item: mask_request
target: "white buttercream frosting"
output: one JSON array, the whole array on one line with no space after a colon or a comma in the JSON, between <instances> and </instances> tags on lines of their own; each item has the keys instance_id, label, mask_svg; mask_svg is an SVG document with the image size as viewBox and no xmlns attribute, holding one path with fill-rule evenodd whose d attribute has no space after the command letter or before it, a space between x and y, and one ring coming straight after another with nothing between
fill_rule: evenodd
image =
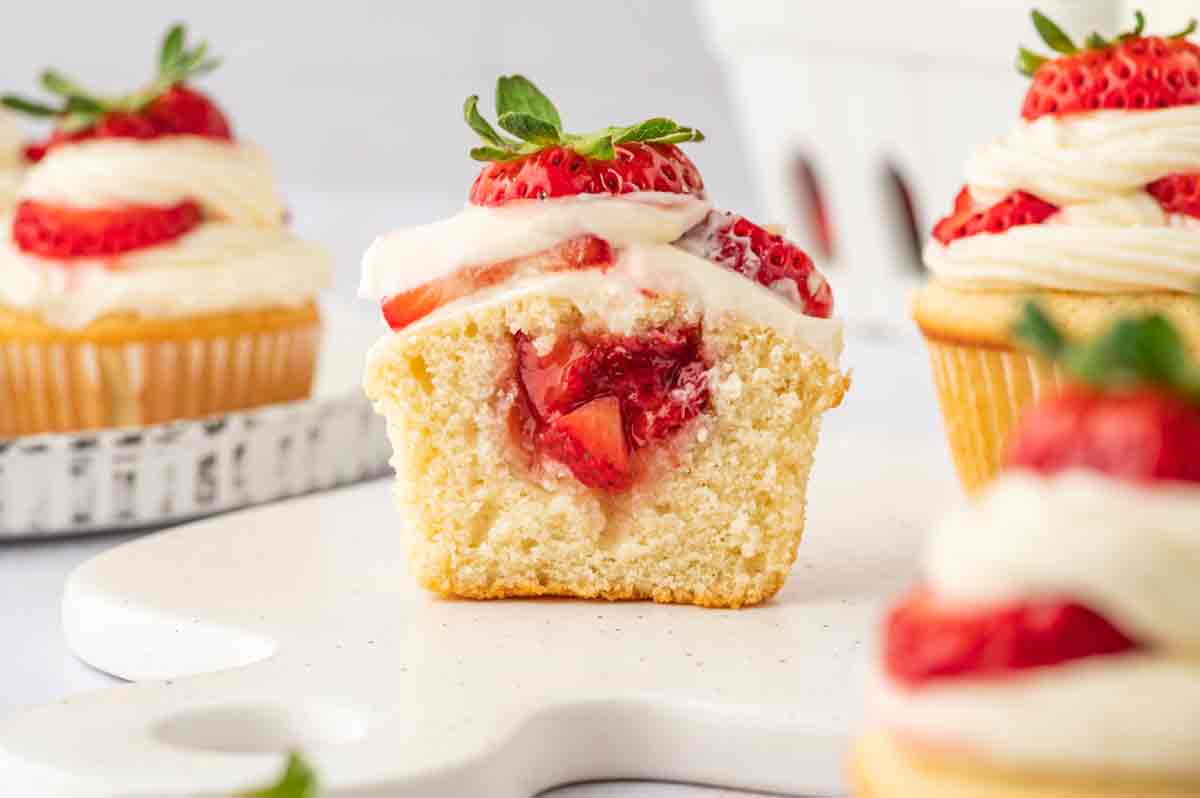
<instances>
[{"instance_id":1,"label":"white buttercream frosting","mask_svg":"<svg viewBox=\"0 0 1200 798\"><path fill-rule=\"evenodd\" d=\"M118 260L78 259L65 264L32 256L18 250L9 237L0 238L0 304L37 311L47 323L67 329L79 328L104 315L128 311L147 317L175 317L281 306L295 307L312 300L330 281L331 259L324 247L298 239L285 228L243 227L225 222L207 222L187 234L169 243L121 255ZM7 230L9 219L3 219L0 223Z\"/></svg>"},{"instance_id":2,"label":"white buttercream frosting","mask_svg":"<svg viewBox=\"0 0 1200 798\"><path fill-rule=\"evenodd\" d=\"M152 140L100 139L55 148L26 175L19 197L75 207L98 208L132 205L170 206L189 199L198 202L208 218L249 226L272 227L281 224L285 210L271 163L262 151L251 145L193 136L170 136Z\"/></svg>"},{"instance_id":3,"label":"white buttercream frosting","mask_svg":"<svg viewBox=\"0 0 1200 798\"><path fill-rule=\"evenodd\" d=\"M1200 173L1200 105L1145 111L1100 111L1039 118L1031 122L1021 121L1009 135L978 150L967 164L967 182L973 199L983 208L1016 191L1026 191L1060 208L1042 224L1016 226L1000 234L983 233L955 240L947 246L932 240L925 250L925 262L939 278L969 287L1022 289L1043 288L1110 293L1149 290L1196 291L1200 280L1200 219L1165 212L1144 187L1172 173Z\"/></svg>"},{"instance_id":4,"label":"white buttercream frosting","mask_svg":"<svg viewBox=\"0 0 1200 798\"><path fill-rule=\"evenodd\" d=\"M939 601L975 608L1041 600L1071 600L1093 609L1147 648L1014 672L1002 678L936 680L913 688L890 679L878 665L869 683L872 713L885 726L917 740L943 745L1015 767L1118 770L1158 774L1200 775L1200 603L1196 599L1196 580L1200 573L1200 487L1173 483L1142 487L1083 470L1047 477L1014 470L1000 477L976 502L947 516L933 531L923 563L927 582Z\"/></svg>"},{"instance_id":5,"label":"white buttercream frosting","mask_svg":"<svg viewBox=\"0 0 1200 798\"><path fill-rule=\"evenodd\" d=\"M190 199L200 204L206 221L175 240L108 258L57 260L24 253L11 241L11 217L0 218L5 235L0 240L0 303L38 313L47 323L68 329L82 327L107 314L128 312L147 317L172 317L277 307L293 307L313 300L332 280L332 257L323 247L297 239L284 225L284 208L270 163L263 152L250 145L190 136L171 136L153 140L101 139L58 147L25 173L18 198L78 208L103 208L136 205L170 206Z\"/></svg>"},{"instance_id":6,"label":"white buttercream frosting","mask_svg":"<svg viewBox=\"0 0 1200 798\"><path fill-rule=\"evenodd\" d=\"M1200 776L1200 661L1131 653L1107 657L1098 657L1030 671L1007 679L982 682L948 681L912 690L896 685L876 671L867 685L874 719L893 732L920 742L974 755L1016 769L1080 770L1186 776Z\"/></svg>"},{"instance_id":7,"label":"white buttercream frosting","mask_svg":"<svg viewBox=\"0 0 1200 798\"><path fill-rule=\"evenodd\" d=\"M9 114L0 109L0 213L4 212L15 203L16 194L23 170L23 138L20 130Z\"/></svg>"},{"instance_id":8,"label":"white buttercream frosting","mask_svg":"<svg viewBox=\"0 0 1200 798\"><path fill-rule=\"evenodd\" d=\"M365 254L359 294L380 301L472 265L483 265L531 255L587 233L607 240L616 253L616 263L607 269L548 274L518 274L504 283L446 305L398 334L410 335L455 314L533 294L567 298L583 312L598 317L608 330L628 332L650 294L683 296L710 321L732 314L747 322L764 324L819 354L835 367L841 352L841 322L808 316L796 305L758 283L671 244L704 219L711 207L705 200L669 194L647 193L623 196L589 196L524 202L493 208L470 207L449 220L381 236Z\"/></svg>"},{"instance_id":9,"label":"white buttercream frosting","mask_svg":"<svg viewBox=\"0 0 1200 798\"><path fill-rule=\"evenodd\" d=\"M1176 485L1139 486L1081 469L1047 479L1031 473L1011 472L998 479L977 502L944 518L935 528L925 556L925 573L938 596L973 604L1066 596L1097 611L1129 635L1164 651L1189 651L1200 658L1200 601L1197 597L1197 581L1200 577L1200 487Z\"/></svg>"}]
</instances>

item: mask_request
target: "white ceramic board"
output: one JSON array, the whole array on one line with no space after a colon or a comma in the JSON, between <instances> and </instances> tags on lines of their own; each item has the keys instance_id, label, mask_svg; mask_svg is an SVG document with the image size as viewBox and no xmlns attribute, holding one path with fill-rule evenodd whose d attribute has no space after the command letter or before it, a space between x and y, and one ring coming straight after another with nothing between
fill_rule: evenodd
<instances>
[{"instance_id":1,"label":"white ceramic board","mask_svg":"<svg viewBox=\"0 0 1200 798\"><path fill-rule=\"evenodd\" d=\"M277 771L283 750L299 746L313 759L334 796L474 796L524 798L557 783L605 777L662 778L809 795L834 795L842 788L842 757L859 712L855 673L869 645L880 603L912 580L917 540L949 484L940 446L861 441L844 431L824 441L810 493L810 519L795 571L781 595L763 607L718 612L689 607L544 600L482 603L437 600L412 585L386 483L375 483L199 522L118 547L79 568L65 587L64 624L69 643L81 658L103 671L137 682L41 707L0 724L0 784L4 795L219 795L267 780Z\"/></svg>"}]
</instances>

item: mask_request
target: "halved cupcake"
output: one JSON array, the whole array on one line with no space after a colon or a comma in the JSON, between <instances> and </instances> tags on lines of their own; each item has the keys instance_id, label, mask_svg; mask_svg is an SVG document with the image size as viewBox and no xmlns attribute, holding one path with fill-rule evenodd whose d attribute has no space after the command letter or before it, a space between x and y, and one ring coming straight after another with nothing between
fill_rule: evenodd
<instances>
[{"instance_id":1,"label":"halved cupcake","mask_svg":"<svg viewBox=\"0 0 1200 798\"><path fill-rule=\"evenodd\" d=\"M1071 387L1032 406L1015 432L1008 467L973 503L937 526L925 558L926 583L896 605L885 619L881 654L870 679L870 728L857 745L850 765L857 798L1177 798L1200 795L1200 614L1195 589L1200 571L1200 366L1188 357L1177 331L1161 316L1125 318L1106 337L1086 345L1070 345L1047 318L1032 308L1022 328L1060 365Z\"/></svg>"},{"instance_id":2,"label":"halved cupcake","mask_svg":"<svg viewBox=\"0 0 1200 798\"><path fill-rule=\"evenodd\" d=\"M564 134L556 107L528 81L516 75L498 80L499 124L519 141L496 132L468 98L465 118L485 142L471 154L487 163L471 188L469 207L451 219L382 236L365 255L362 294L380 301L391 328L369 356L364 387L388 421L413 570L420 584L442 594L479 598L549 595L651 600L734 607L761 601L776 593L789 573L804 526L805 494L822 412L839 404L849 381L838 369L841 334L828 285L801 250L743 217L712 209L695 166L676 145L702 136L663 117L587 135Z\"/></svg>"},{"instance_id":3,"label":"halved cupcake","mask_svg":"<svg viewBox=\"0 0 1200 798\"><path fill-rule=\"evenodd\" d=\"M120 97L94 96L54 71L43 73L42 86L61 100L53 106L13 96L3 98L9 107L55 121L50 137L26 149L34 163L24 175L14 212L0 218L0 436L155 423L307 397L311 386L320 326L315 296L331 281L331 257L322 247L298 240L286 227L285 211L268 158L258 149L237 139L223 111L189 82L217 66L204 45L188 48L182 27L174 27L163 40L157 77L143 89Z\"/></svg>"},{"instance_id":4,"label":"halved cupcake","mask_svg":"<svg viewBox=\"0 0 1200 798\"><path fill-rule=\"evenodd\" d=\"M1192 349L1200 349L1200 305L1193 299L1200 286L1200 47L1188 39L1196 23L1171 36L1146 36L1140 12L1135 29L1108 41L1094 32L1078 47L1046 17L1034 11L1034 22L1049 46L1061 55L1051 60L1022 49L1018 65L1032 78L1018 125L1009 135L976 151L967 166L967 182L950 215L938 223L924 257L935 279L917 295L913 313L928 343L951 449L964 485L971 491L986 483L1000 467L1009 432L1031 400L1061 384L1063 375L1022 353L1009 334L1022 297L1035 294L1073 339L1098 334L1116 315L1159 311L1174 320Z\"/></svg>"}]
</instances>

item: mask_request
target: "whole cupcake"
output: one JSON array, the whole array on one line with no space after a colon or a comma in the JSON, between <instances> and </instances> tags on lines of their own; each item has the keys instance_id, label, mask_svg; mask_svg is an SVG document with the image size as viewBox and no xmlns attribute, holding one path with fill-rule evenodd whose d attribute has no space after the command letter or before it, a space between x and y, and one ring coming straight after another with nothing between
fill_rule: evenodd
<instances>
[{"instance_id":1,"label":"whole cupcake","mask_svg":"<svg viewBox=\"0 0 1200 798\"><path fill-rule=\"evenodd\" d=\"M217 66L204 45L188 47L183 28L176 25L164 38L154 80L139 91L117 97L96 96L53 70L42 74L42 87L59 98L55 105L6 95L7 107L55 121L49 138L25 149L31 163L18 189L16 206L0 222L0 436L148 424L298 399L310 394L320 328L316 296L330 281L332 262L324 248L296 239L286 226L286 213L269 161L259 149L237 140L223 110L189 82Z\"/></svg>"},{"instance_id":2,"label":"whole cupcake","mask_svg":"<svg viewBox=\"0 0 1200 798\"><path fill-rule=\"evenodd\" d=\"M16 194L25 165L24 148L20 130L10 115L0 108L0 214L9 211L15 202Z\"/></svg>"},{"instance_id":3,"label":"whole cupcake","mask_svg":"<svg viewBox=\"0 0 1200 798\"><path fill-rule=\"evenodd\" d=\"M884 625L881 651L869 681L869 728L856 745L850 767L856 798L1188 798L1200 795L1200 602L1196 601L1200 561L1200 366L1188 358L1178 334L1162 315L1124 319L1098 342L1070 345L1045 317L1032 311L1024 329L1060 363L1069 387L1033 405L1015 431L1009 466L973 503L937 525L924 560L925 583L891 609Z\"/></svg>"},{"instance_id":4,"label":"whole cupcake","mask_svg":"<svg viewBox=\"0 0 1200 798\"><path fill-rule=\"evenodd\" d=\"M967 164L967 182L950 215L938 223L924 257L935 278L915 298L914 315L928 343L951 449L963 484L973 491L997 472L1011 429L1030 400L1062 382L1062 372L1020 352L1009 333L1022 296L1036 296L1072 339L1094 334L1122 313L1161 312L1174 321L1191 348L1200 348L1200 305L1193 296L1200 287L1200 47L1188 40L1196 25L1169 36L1146 36L1140 12L1134 29L1109 40L1094 32L1079 46L1042 14L1033 12L1036 29L1059 57L1049 59L1021 48L1018 65L1032 80L1018 124L1007 136L978 150Z\"/></svg>"}]
</instances>

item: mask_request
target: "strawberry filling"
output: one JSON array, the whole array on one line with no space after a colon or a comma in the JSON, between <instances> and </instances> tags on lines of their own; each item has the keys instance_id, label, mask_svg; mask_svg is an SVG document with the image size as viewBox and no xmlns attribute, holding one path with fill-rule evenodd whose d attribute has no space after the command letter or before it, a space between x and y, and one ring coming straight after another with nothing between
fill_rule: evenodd
<instances>
[{"instance_id":1,"label":"strawberry filling","mask_svg":"<svg viewBox=\"0 0 1200 798\"><path fill-rule=\"evenodd\" d=\"M927 588L918 588L890 612L884 623L884 665L887 673L900 684L914 688L951 679L996 679L1015 675L1033 668L1047 667L1091 657L1117 655L1143 647L1091 609L1067 600L1032 601L977 609L943 605Z\"/></svg>"},{"instance_id":2,"label":"strawberry filling","mask_svg":"<svg viewBox=\"0 0 1200 798\"><path fill-rule=\"evenodd\" d=\"M1017 226L1041 223L1058 211L1057 207L1023 191L1013 192L999 202L989 207L981 207L976 204L968 188L964 187L956 197L953 212L935 225L933 232L934 238L944 245L948 245L955 240L983 233L997 234Z\"/></svg>"},{"instance_id":3,"label":"strawberry filling","mask_svg":"<svg viewBox=\"0 0 1200 798\"><path fill-rule=\"evenodd\" d=\"M62 260L92 257L110 257L164 243L179 237L198 225L202 219L201 209L196 203L188 201L168 207L134 205L111 209L81 209L26 200L18 204L12 223L12 239L19 249L32 255Z\"/></svg>"},{"instance_id":4,"label":"strawberry filling","mask_svg":"<svg viewBox=\"0 0 1200 798\"><path fill-rule=\"evenodd\" d=\"M1182 214L1200 219L1200 173L1188 173L1186 174L1172 174L1150 183L1147 187L1147 192L1156 199L1165 212Z\"/></svg>"},{"instance_id":5,"label":"strawberry filling","mask_svg":"<svg viewBox=\"0 0 1200 798\"><path fill-rule=\"evenodd\" d=\"M673 330L659 329L637 336L562 337L543 355L532 340L522 332L515 336L518 391L516 442L523 450L564 464L583 485L616 492L633 485L638 451L667 440L708 407L707 366L702 357L699 329Z\"/></svg>"}]
</instances>

